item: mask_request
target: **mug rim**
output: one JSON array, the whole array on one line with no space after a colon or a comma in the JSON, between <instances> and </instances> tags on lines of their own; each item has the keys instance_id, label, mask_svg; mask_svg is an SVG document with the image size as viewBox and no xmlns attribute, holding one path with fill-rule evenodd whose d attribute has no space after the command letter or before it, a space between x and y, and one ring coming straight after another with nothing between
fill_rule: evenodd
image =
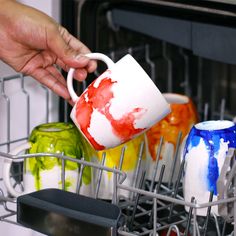
<instances>
[{"instance_id":1,"label":"mug rim","mask_svg":"<svg viewBox=\"0 0 236 236\"><path fill-rule=\"evenodd\" d=\"M163 95L166 100L169 104L185 104L189 103L190 99L188 96L176 93L163 93Z\"/></svg>"},{"instance_id":2,"label":"mug rim","mask_svg":"<svg viewBox=\"0 0 236 236\"><path fill-rule=\"evenodd\" d=\"M232 127L236 125L235 124L233 121L227 120L210 120L206 121L200 122L194 125L194 126L197 130L204 131L215 131L224 130Z\"/></svg>"},{"instance_id":3,"label":"mug rim","mask_svg":"<svg viewBox=\"0 0 236 236\"><path fill-rule=\"evenodd\" d=\"M57 122L49 122L51 123L46 123L38 125L35 129L36 130L40 132L51 132L49 133L56 132L61 132L75 128L73 127L75 126L71 123Z\"/></svg>"}]
</instances>

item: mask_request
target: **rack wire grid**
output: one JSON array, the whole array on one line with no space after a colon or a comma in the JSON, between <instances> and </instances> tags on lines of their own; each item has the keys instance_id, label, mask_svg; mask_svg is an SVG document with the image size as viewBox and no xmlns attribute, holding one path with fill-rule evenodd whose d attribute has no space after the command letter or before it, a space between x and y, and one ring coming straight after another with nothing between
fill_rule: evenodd
<instances>
[{"instance_id":1,"label":"rack wire grid","mask_svg":"<svg viewBox=\"0 0 236 236\"><path fill-rule=\"evenodd\" d=\"M80 167L79 177L77 183L77 194L80 194L80 186L83 174L84 167L87 166L98 170L99 174L95 180L97 188L93 196L96 200L100 189L101 177L105 171L113 173L113 196L111 202L119 206L125 216L125 225L119 228L117 234L126 236L143 235L154 235L166 236L174 235L183 236L194 235L215 235L219 236L228 235L236 235L236 232L234 220L236 216L235 172L236 164L233 165L226 184L227 187L222 198L212 202L212 194L210 194L208 202L200 204L193 197L191 202L186 202L183 197L182 181L182 177L184 166L184 160L182 160L179 170L176 169L176 161L179 157L179 149L181 133L176 137L178 145L175 150L174 159L171 169L173 173L178 171L177 180L173 180L173 175L170 174L169 181L164 183L162 180L165 168L162 165L160 175L156 176L163 141L165 137L162 137L158 148L156 161L152 180L146 180L144 171L140 168L142 160L142 154L144 150L144 143L141 144L135 173L135 177L131 186L126 186L124 182L126 175L122 168L125 149L122 150L120 157L121 166L112 168L104 167L105 153L100 164L85 161L82 157L72 158L64 155L44 153L12 155L10 153L11 145L27 139L30 132L30 121L33 115L30 111L31 98L28 92L25 88L25 77L21 74L17 74L12 76L0 78L0 102L5 102L5 109L1 108L1 112L6 114L6 140L0 141L0 148L6 148L0 152L0 157L5 160L9 159L18 165L18 169L11 172L16 185L23 189L22 182L22 168L20 164L27 158L42 157L55 157L61 159L62 165L62 189L65 189L65 171L63 163L67 160L78 163ZM10 120L12 115L11 102L11 97L6 93L5 88L6 82L15 80L19 80L21 85L19 89L24 95L26 99L26 127L26 136L16 139L12 139L10 134L11 126ZM0 188L0 207L3 210L0 216L0 221L8 222L10 224L19 224L11 217L16 215L16 209L13 207L16 203L16 198L11 197L5 190ZM217 216L211 212L211 207L216 205L230 207L230 214L226 217L221 217ZM45 93L46 100L45 105L45 121L49 122L49 91L42 87ZM216 112L219 118L223 119L225 115L225 101L223 98L220 107L220 112ZM155 78L154 65L146 52L145 57L147 61L151 66L151 77ZM207 208L207 215L203 217L197 216L197 208ZM121 198L118 194L118 190L124 190L131 193L129 198ZM208 103L205 103L202 110L203 115L203 119L207 119L209 107ZM235 161L235 151L232 149L227 153L228 157ZM149 46L145 46L144 50L149 50ZM109 55L114 58L114 51ZM227 117L233 117L232 114L227 114ZM189 207L189 211L185 211L185 207ZM136 48L128 51L139 50ZM171 78L167 82L171 84ZM185 85L190 82L184 81ZM0 183L4 181L1 177ZM169 59L167 63L171 63Z\"/></svg>"}]
</instances>

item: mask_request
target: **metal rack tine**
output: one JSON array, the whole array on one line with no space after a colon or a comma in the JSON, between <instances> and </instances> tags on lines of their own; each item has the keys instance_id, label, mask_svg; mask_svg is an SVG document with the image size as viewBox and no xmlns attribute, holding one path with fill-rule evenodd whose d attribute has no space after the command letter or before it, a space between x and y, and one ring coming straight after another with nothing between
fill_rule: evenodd
<instances>
[{"instance_id":1,"label":"metal rack tine","mask_svg":"<svg viewBox=\"0 0 236 236\"><path fill-rule=\"evenodd\" d=\"M151 191L153 191L154 184L156 180L156 178L158 167L159 162L162 148L164 139L163 136L161 136L159 144L157 150L156 159L153 172L153 176L152 177L150 186L149 191L153 192Z\"/></svg>"},{"instance_id":2,"label":"metal rack tine","mask_svg":"<svg viewBox=\"0 0 236 236\"><path fill-rule=\"evenodd\" d=\"M183 171L184 170L185 160L183 159L181 164L180 167L180 168L176 182L175 187L172 193L172 197L175 198L176 198L177 194L178 194L179 186L180 184ZM174 205L174 203L171 203L170 207L169 214L168 218L171 219L173 211Z\"/></svg>"},{"instance_id":3,"label":"metal rack tine","mask_svg":"<svg viewBox=\"0 0 236 236\"><path fill-rule=\"evenodd\" d=\"M63 157L61 160L62 165L61 168L61 177L62 185L62 189L65 190L65 160ZM64 153L61 154L64 155Z\"/></svg>"},{"instance_id":4,"label":"metal rack tine","mask_svg":"<svg viewBox=\"0 0 236 236\"><path fill-rule=\"evenodd\" d=\"M135 198L134 201L133 211L131 217L131 219L129 225L130 230L133 231L133 225L135 217L136 211L137 211L137 207L139 202L140 195L141 194L137 193ZM139 189L142 189L142 187L144 183L146 171L143 171L141 177L139 184Z\"/></svg>"},{"instance_id":5,"label":"metal rack tine","mask_svg":"<svg viewBox=\"0 0 236 236\"><path fill-rule=\"evenodd\" d=\"M167 54L167 43L163 41L162 44L162 56L165 61L166 61L167 65L167 90L168 92L172 92L173 90L173 83L172 66L172 62L168 55Z\"/></svg>"},{"instance_id":6,"label":"metal rack tine","mask_svg":"<svg viewBox=\"0 0 236 236\"><path fill-rule=\"evenodd\" d=\"M209 112L209 105L210 104L206 103L204 105L204 112L203 117L203 121L207 121Z\"/></svg>"},{"instance_id":7,"label":"metal rack tine","mask_svg":"<svg viewBox=\"0 0 236 236\"><path fill-rule=\"evenodd\" d=\"M49 89L46 87L42 85L41 87L42 87L45 92L46 96L46 101L45 104L46 102L45 108L46 106L46 122L45 120L46 123L49 122Z\"/></svg>"},{"instance_id":8,"label":"metal rack tine","mask_svg":"<svg viewBox=\"0 0 236 236\"><path fill-rule=\"evenodd\" d=\"M98 175L97 183L95 193L95 199L99 198L98 197L98 195L100 187L102 176L103 171L104 170L100 169ZM104 152L103 151L102 156L101 165L104 166L106 157L106 153Z\"/></svg>"},{"instance_id":9,"label":"metal rack tine","mask_svg":"<svg viewBox=\"0 0 236 236\"><path fill-rule=\"evenodd\" d=\"M107 21L109 26L114 32L118 32L120 30L120 26L115 24L113 21L112 11L108 10L106 14Z\"/></svg>"},{"instance_id":10,"label":"metal rack tine","mask_svg":"<svg viewBox=\"0 0 236 236\"><path fill-rule=\"evenodd\" d=\"M155 187L154 192L155 193L159 193L160 189L164 174L165 166L166 165L162 165L161 169L160 174L159 180ZM155 209L156 207L156 205L154 209L154 206L150 214L149 221L150 226L153 224L151 223L157 222L153 220L154 216L156 218L155 216L157 209ZM155 197L153 200L155 199L155 201L156 201ZM154 228L154 225L153 226Z\"/></svg>"},{"instance_id":11,"label":"metal rack tine","mask_svg":"<svg viewBox=\"0 0 236 236\"><path fill-rule=\"evenodd\" d=\"M178 225L171 225L169 228L166 236L170 236L170 235L173 230L173 228L176 234L176 236L180 236L180 232L178 227L176 226Z\"/></svg>"},{"instance_id":12,"label":"metal rack tine","mask_svg":"<svg viewBox=\"0 0 236 236\"><path fill-rule=\"evenodd\" d=\"M87 87L87 82L88 81L84 80L82 82L82 86L83 92ZM96 69L96 75L98 78L99 74Z\"/></svg>"},{"instance_id":13,"label":"metal rack tine","mask_svg":"<svg viewBox=\"0 0 236 236\"><path fill-rule=\"evenodd\" d=\"M64 122L68 122L68 118L69 110L68 102L66 101L64 101L63 104L64 109L64 113L63 118Z\"/></svg>"},{"instance_id":14,"label":"metal rack tine","mask_svg":"<svg viewBox=\"0 0 236 236\"><path fill-rule=\"evenodd\" d=\"M24 191L24 187L22 183L17 181L17 183L16 181L13 185L13 188L17 188L15 187L18 186L18 184L22 192Z\"/></svg>"},{"instance_id":15,"label":"metal rack tine","mask_svg":"<svg viewBox=\"0 0 236 236\"><path fill-rule=\"evenodd\" d=\"M184 234L184 236L188 236L190 226L191 222L192 215L193 207L191 207L190 206L189 211L187 219L187 222ZM193 196L191 199L191 203L193 203L195 198Z\"/></svg>"},{"instance_id":16,"label":"metal rack tine","mask_svg":"<svg viewBox=\"0 0 236 236\"><path fill-rule=\"evenodd\" d=\"M156 186L156 192L158 193L160 190L161 186L165 171L165 165L163 164L161 168L158 182Z\"/></svg>"},{"instance_id":17,"label":"metal rack tine","mask_svg":"<svg viewBox=\"0 0 236 236\"><path fill-rule=\"evenodd\" d=\"M138 155L138 159L136 167L134 174L133 187L136 188L138 184L139 178L138 179L141 168L141 164L144 150L144 146L145 144L143 141L140 146L139 154ZM132 191L131 195L132 193L131 197L132 195L132 199L134 199L134 195L135 195Z\"/></svg>"},{"instance_id":18,"label":"metal rack tine","mask_svg":"<svg viewBox=\"0 0 236 236\"><path fill-rule=\"evenodd\" d=\"M4 209L9 212L13 213L16 212L8 208L7 203L8 202L15 202L12 198L8 197L5 197L4 194L3 190L0 188L0 204L3 205Z\"/></svg>"},{"instance_id":19,"label":"metal rack tine","mask_svg":"<svg viewBox=\"0 0 236 236\"><path fill-rule=\"evenodd\" d=\"M220 112L220 120L223 120L224 118L225 113L224 115L225 112L225 107L226 101L223 97L223 99L221 99Z\"/></svg>"},{"instance_id":20,"label":"metal rack tine","mask_svg":"<svg viewBox=\"0 0 236 236\"><path fill-rule=\"evenodd\" d=\"M191 96L191 92L189 80L189 58L186 54L183 48L181 47L177 48L179 49L179 54L183 57L184 63L184 84L183 82L184 88L184 92L187 96Z\"/></svg>"},{"instance_id":21,"label":"metal rack tine","mask_svg":"<svg viewBox=\"0 0 236 236\"><path fill-rule=\"evenodd\" d=\"M26 108L27 118L26 123L27 121L27 136L29 136L30 132L30 99L29 94L25 89L25 76L24 78L23 74L20 75L21 79L21 88L23 93L25 94L27 102Z\"/></svg>"},{"instance_id":22,"label":"metal rack tine","mask_svg":"<svg viewBox=\"0 0 236 236\"><path fill-rule=\"evenodd\" d=\"M225 232L227 221L225 218L224 221L221 234L223 236L225 235Z\"/></svg>"},{"instance_id":23,"label":"metal rack tine","mask_svg":"<svg viewBox=\"0 0 236 236\"><path fill-rule=\"evenodd\" d=\"M126 146L123 146L121 150L120 158L119 161L118 170L120 170L121 172L122 168L124 159L125 152L126 150ZM115 177L113 176L113 187L116 187L116 194L115 192L116 196L114 196L114 190L113 193L113 198L116 198L116 203L118 198L119 201L117 194L117 180L117 179L114 179ZM118 180L120 179L120 176L118 176ZM116 185L116 186L114 186L114 182ZM115 176L115 173L114 174Z\"/></svg>"},{"instance_id":24,"label":"metal rack tine","mask_svg":"<svg viewBox=\"0 0 236 236\"><path fill-rule=\"evenodd\" d=\"M219 223L217 218L216 214L212 213L212 215L214 219L216 227L217 235L220 236L221 236L220 231Z\"/></svg>"},{"instance_id":25,"label":"metal rack tine","mask_svg":"<svg viewBox=\"0 0 236 236\"><path fill-rule=\"evenodd\" d=\"M110 53L110 57L114 62L115 60L115 51L111 51Z\"/></svg>"},{"instance_id":26,"label":"metal rack tine","mask_svg":"<svg viewBox=\"0 0 236 236\"><path fill-rule=\"evenodd\" d=\"M198 66L197 71L198 69L197 80L197 96L198 102L197 107L199 111L201 110L202 106L202 99L203 95L202 97L203 92L202 90L203 86L202 84L202 80L203 74L202 76L203 70L203 63L202 58L198 57Z\"/></svg>"},{"instance_id":27,"label":"metal rack tine","mask_svg":"<svg viewBox=\"0 0 236 236\"><path fill-rule=\"evenodd\" d=\"M124 157L126 149L126 146L123 146L121 152L119 163L118 169L121 170L123 165Z\"/></svg>"},{"instance_id":28,"label":"metal rack tine","mask_svg":"<svg viewBox=\"0 0 236 236\"><path fill-rule=\"evenodd\" d=\"M211 207L210 205L207 209L207 213L203 229L204 231L203 232L203 236L206 236L208 224L211 213ZM214 193L212 192L210 192L209 201L210 202L212 202Z\"/></svg>"},{"instance_id":29,"label":"metal rack tine","mask_svg":"<svg viewBox=\"0 0 236 236\"><path fill-rule=\"evenodd\" d=\"M113 193L112 202L113 204L117 204L118 203L117 199L118 201L117 192L117 173L114 171L113 176ZM116 167L114 167L114 169L115 171Z\"/></svg>"},{"instance_id":30,"label":"metal rack tine","mask_svg":"<svg viewBox=\"0 0 236 236\"><path fill-rule=\"evenodd\" d=\"M228 151L222 167L221 170L220 174L217 181L217 189L218 193L217 197L219 200L228 197L229 186L231 185L232 181L233 178L235 174L236 162L234 161L235 157L235 150L232 148L231 147ZM230 217L230 214L227 204L220 204L218 207L218 211L221 216L227 219L228 218ZM230 172L229 170L230 168Z\"/></svg>"},{"instance_id":31,"label":"metal rack tine","mask_svg":"<svg viewBox=\"0 0 236 236\"><path fill-rule=\"evenodd\" d=\"M150 66L151 70L150 72L150 76L153 82L155 82L156 77L155 72L155 64L150 58L150 48L149 44L145 44L145 57L146 63Z\"/></svg>"},{"instance_id":32,"label":"metal rack tine","mask_svg":"<svg viewBox=\"0 0 236 236\"><path fill-rule=\"evenodd\" d=\"M181 130L178 134L177 141L176 140L176 145L173 161L171 167L169 180L168 182L168 186L170 189L172 184L174 173L174 172L176 169L177 160L179 156L179 151L181 143L182 134Z\"/></svg>"},{"instance_id":33,"label":"metal rack tine","mask_svg":"<svg viewBox=\"0 0 236 236\"><path fill-rule=\"evenodd\" d=\"M233 191L234 196L236 196L236 175L234 175ZM234 220L235 222L236 216L236 201L234 201L233 204L233 214ZM232 233L234 233L232 235L236 236L236 223L234 222L234 229Z\"/></svg>"},{"instance_id":34,"label":"metal rack tine","mask_svg":"<svg viewBox=\"0 0 236 236\"><path fill-rule=\"evenodd\" d=\"M193 208L193 236L196 236L197 230L197 225L198 227L197 222L197 209L195 208ZM194 201L195 207L197 203L196 199L195 198ZM200 236L200 233L199 234Z\"/></svg>"},{"instance_id":35,"label":"metal rack tine","mask_svg":"<svg viewBox=\"0 0 236 236\"><path fill-rule=\"evenodd\" d=\"M155 198L153 198L153 235L155 236L157 231L157 199ZM154 193L157 193L157 191L155 188Z\"/></svg>"},{"instance_id":36,"label":"metal rack tine","mask_svg":"<svg viewBox=\"0 0 236 236\"><path fill-rule=\"evenodd\" d=\"M230 149L228 155L229 159L231 156L231 159L233 162L230 172L228 174L226 184L225 182L224 194L227 198L228 194L228 191L231 184L235 177L236 169L235 153L235 149Z\"/></svg>"},{"instance_id":37,"label":"metal rack tine","mask_svg":"<svg viewBox=\"0 0 236 236\"><path fill-rule=\"evenodd\" d=\"M76 188L76 192L78 195L80 190L82 179L84 168L85 167L84 164L81 164L80 166L78 179L77 182ZM83 157L80 159L84 161L86 159Z\"/></svg>"},{"instance_id":38,"label":"metal rack tine","mask_svg":"<svg viewBox=\"0 0 236 236\"><path fill-rule=\"evenodd\" d=\"M6 103L6 120L7 124L6 125L7 131L6 136L7 152L11 151L10 150L10 123L11 119L10 108L10 98L6 95L5 90L5 80L3 77L1 80L1 96Z\"/></svg>"},{"instance_id":39,"label":"metal rack tine","mask_svg":"<svg viewBox=\"0 0 236 236\"><path fill-rule=\"evenodd\" d=\"M133 55L133 48L131 47L128 48L128 53L131 55Z\"/></svg>"}]
</instances>

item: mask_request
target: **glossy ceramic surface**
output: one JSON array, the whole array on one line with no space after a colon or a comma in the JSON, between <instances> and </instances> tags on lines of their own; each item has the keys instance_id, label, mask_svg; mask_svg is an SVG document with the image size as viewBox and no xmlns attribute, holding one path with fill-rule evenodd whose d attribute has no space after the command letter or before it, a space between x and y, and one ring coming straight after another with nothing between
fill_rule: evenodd
<instances>
[{"instance_id":1,"label":"glossy ceramic surface","mask_svg":"<svg viewBox=\"0 0 236 236\"><path fill-rule=\"evenodd\" d=\"M29 140L31 147L27 152L31 154L36 153L53 153L62 154L74 158L81 158L83 154L83 149L80 136L78 131L76 127L72 124L68 123L49 123L47 124L43 124L35 128L32 132L30 136ZM61 187L61 162L58 158L52 157L42 157L38 158L31 158L26 160L25 165L25 174L34 176L34 181L35 189L38 190L47 187ZM66 161L65 166L65 189L67 190L74 191L76 187L76 183L78 170L78 164L70 161ZM89 184L91 180L91 175L88 179L84 179L84 183ZM42 176L47 175L50 179L54 179L54 181L50 181ZM88 176L89 172L85 175ZM27 178L25 181L28 182Z\"/></svg>"},{"instance_id":2,"label":"glossy ceramic surface","mask_svg":"<svg viewBox=\"0 0 236 236\"><path fill-rule=\"evenodd\" d=\"M167 115L170 111L169 105L159 90L142 68L131 55L126 55L117 62L112 64L109 68L92 83L88 87L75 101L76 103L71 113L71 117L78 128L95 150L103 150L115 147L130 140L143 133L158 121ZM106 62L107 58L104 54L95 54L97 59L101 59ZM73 96L74 92L71 83L68 83L68 89ZM68 72L68 81L70 81L73 74ZM94 54L92 53L92 59Z\"/></svg>"},{"instance_id":3,"label":"glossy ceramic surface","mask_svg":"<svg viewBox=\"0 0 236 236\"><path fill-rule=\"evenodd\" d=\"M191 130L188 136L183 153L183 157L185 161L184 177L183 181L184 185L184 197L186 201L190 201L193 196L198 203L206 203L209 201L210 193L213 192L213 201L217 199L218 190L217 187L217 182L229 148L236 148L236 127L233 122L224 120L218 120L216 121L207 121L196 124ZM197 209L197 215L206 215L207 209ZM213 206L211 211L218 215L218 206Z\"/></svg>"},{"instance_id":4,"label":"glossy ceramic surface","mask_svg":"<svg viewBox=\"0 0 236 236\"><path fill-rule=\"evenodd\" d=\"M72 124L59 122L50 123L42 124L34 128L27 143L21 145L14 150L13 150L12 154L16 155L24 151L30 154L39 153L52 153L61 154L73 158L89 157L90 156L87 152L82 138L76 126ZM55 157L44 156L42 157L34 157L25 159L24 163L23 184L25 193L47 188L62 188L62 160ZM65 163L65 190L75 192L76 189L79 171L79 166L77 163L67 160ZM81 192L83 194L90 195L92 176L90 168L85 167L82 181ZM9 180L10 170L10 164L8 159L4 163L4 181L9 192L14 196L18 196L23 193L14 190Z\"/></svg>"},{"instance_id":5,"label":"glossy ceramic surface","mask_svg":"<svg viewBox=\"0 0 236 236\"><path fill-rule=\"evenodd\" d=\"M106 153L105 166L112 168L116 167L119 168L121 162L122 150L125 150L121 170L127 174L127 177L123 184L127 186L134 186L135 178L135 173L138 163L140 153L142 153L142 158L141 158L139 174L137 181L137 184L140 180L141 174L145 168L146 154L146 143L144 133L130 141L117 147L97 152L97 157L99 162L101 162L104 151ZM112 199L113 189L113 175L109 172L104 171L102 177L100 189L98 197L104 199ZM121 197L130 198L130 191L119 190L117 194ZM141 146L144 148L142 152Z\"/></svg>"},{"instance_id":6,"label":"glossy ceramic surface","mask_svg":"<svg viewBox=\"0 0 236 236\"><path fill-rule=\"evenodd\" d=\"M160 170L162 165L165 165L165 172L163 178L163 182L167 182L170 176L171 166L173 162L174 154L176 147L177 139L180 131L182 133L181 140L181 144L184 138L189 132L191 128L198 120L198 115L195 106L190 98L186 96L180 94L168 93L164 93L163 96L165 97L171 108L171 113L169 114L163 119L152 127L146 133L148 144L148 153L147 162L148 160L147 177L148 179L152 179L155 164L157 155L157 152L160 142L162 136L164 141L163 143L160 156L158 163L158 171L156 176L156 180L159 180ZM176 175L178 171L179 162L177 162L177 167L175 171Z\"/></svg>"}]
</instances>

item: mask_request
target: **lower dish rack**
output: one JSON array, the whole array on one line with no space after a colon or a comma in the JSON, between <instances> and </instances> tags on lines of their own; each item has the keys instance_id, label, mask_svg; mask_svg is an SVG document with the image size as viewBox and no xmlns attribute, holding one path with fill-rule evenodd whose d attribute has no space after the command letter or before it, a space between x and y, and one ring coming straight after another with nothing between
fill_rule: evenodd
<instances>
[{"instance_id":1,"label":"lower dish rack","mask_svg":"<svg viewBox=\"0 0 236 236\"><path fill-rule=\"evenodd\" d=\"M226 184L230 188L225 191L224 198L212 202L212 196L209 196L209 202L199 204L193 197L191 202L186 202L183 197L182 177L184 168L184 160L182 161L175 182L170 178L168 183L162 182L163 172L160 172L159 180L156 182L156 173L153 173L153 180L146 180L145 175L146 173L140 169L138 164L135 170L135 176L132 187L125 185L126 173L121 170L121 166L118 168L109 168L103 165L104 161L100 163L94 163L83 160L83 158L74 159L64 155L44 153L12 155L2 151L0 157L4 160L11 160L16 163L13 178L16 186L22 187L22 167L21 163L27 158L42 157L57 157L62 163L61 178L62 186L62 190L65 189L65 171L63 163L68 160L77 163L80 167L79 177L77 183L78 188L75 194L80 194L80 185L85 165L99 171L95 180L96 190L94 194L91 198L97 201L100 185L101 177L104 172L108 172L112 173L113 179L113 192L112 199L108 202L119 207L124 217L124 221L115 232L111 230L109 235L117 235L132 236L136 235L161 236L167 235L168 236L176 235L180 236L197 235L223 235L236 235L234 219L236 218L236 201L234 173L234 168L229 175L231 176ZM1 210L0 220L12 224L19 224L13 217L17 215L16 207L17 199L10 196L5 190L0 188L0 206ZM211 207L216 205L230 208L230 214L223 217L217 216L211 212ZM1 85L3 89L3 82L13 79L19 79L23 81L24 77L21 75L1 79ZM129 191L130 198L120 198L118 194L119 190ZM203 217L197 215L197 208L207 208L207 215ZM27 139L27 137L17 140L11 140L1 143L1 146L9 145L15 142ZM1 94L5 101L9 100L2 88ZM234 159L235 153L233 149L227 154ZM171 170L175 171L174 163ZM184 207L190 207L187 212ZM155 165L158 166L158 157ZM141 154L138 162L141 162ZM138 181L138 176L142 177ZM22 85L22 91L25 91ZM10 112L10 103L8 106ZM141 144L140 150L143 148ZM4 182L1 178L0 182Z\"/></svg>"},{"instance_id":2,"label":"lower dish rack","mask_svg":"<svg viewBox=\"0 0 236 236\"><path fill-rule=\"evenodd\" d=\"M6 159L23 160L26 158L46 156L51 156L59 158L63 162L67 160L73 161L77 163L81 166L87 166L98 169L101 173L105 171L113 172L113 198L111 202L119 207L125 219L124 225L120 226L114 235L125 235L129 236L134 235L235 235L234 230L234 219L236 212L234 205L236 198L235 196L212 202L210 201L203 204L198 204L193 198L192 202L185 202L182 196L181 176L183 168L181 168L177 181L169 186L159 182L145 181L145 172L144 172L138 186L129 187L123 184L126 174L120 170L106 167L102 165L68 157L64 155L43 153L18 155L17 157L7 154L1 152L0 155ZM9 208L7 204L12 203L16 204L16 199L9 196L0 189L0 197L1 207L5 209L5 214L1 214L0 220L10 223L16 224L18 223L9 218L18 213ZM211 214L210 210L213 205L226 205L232 203L233 209L233 213L230 217L224 218ZM116 191L122 189L132 193L131 199L119 199ZM209 208L206 217L201 217L197 216L197 208ZM183 208L187 206L191 209L188 212ZM99 190L99 177L96 181ZM62 169L62 178L64 178L65 173ZM65 188L65 182L63 182L62 190ZM93 196L93 199L97 199L97 196ZM234 156L234 149L231 153ZM80 182L81 178L77 181ZM183 162L181 166L183 167ZM81 171L83 172L83 167Z\"/></svg>"}]
</instances>

